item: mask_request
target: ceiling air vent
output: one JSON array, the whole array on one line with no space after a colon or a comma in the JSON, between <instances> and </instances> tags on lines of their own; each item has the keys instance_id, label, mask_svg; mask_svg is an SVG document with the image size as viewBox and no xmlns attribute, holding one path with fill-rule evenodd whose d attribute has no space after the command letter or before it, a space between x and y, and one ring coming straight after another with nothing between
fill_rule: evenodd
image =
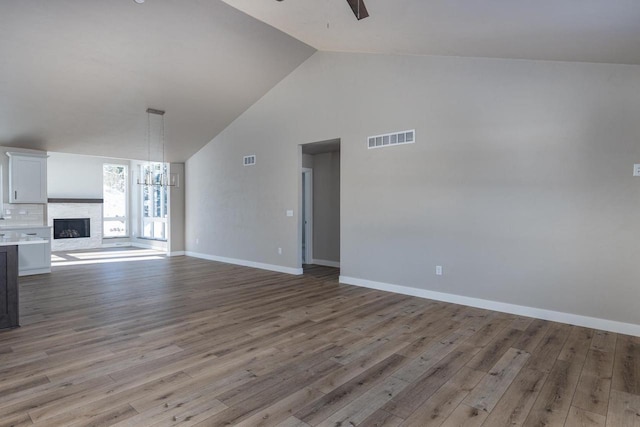
<instances>
[{"instance_id":1,"label":"ceiling air vent","mask_svg":"<svg viewBox=\"0 0 640 427\"><path fill-rule=\"evenodd\" d=\"M252 166L256 164L256 155L251 155L247 156L244 156L243 161L243 165L246 166Z\"/></svg>"},{"instance_id":2,"label":"ceiling air vent","mask_svg":"<svg viewBox=\"0 0 640 427\"><path fill-rule=\"evenodd\" d=\"M370 149L413 143L415 142L415 129L413 130L408 130L404 131L368 137L368 148Z\"/></svg>"}]
</instances>

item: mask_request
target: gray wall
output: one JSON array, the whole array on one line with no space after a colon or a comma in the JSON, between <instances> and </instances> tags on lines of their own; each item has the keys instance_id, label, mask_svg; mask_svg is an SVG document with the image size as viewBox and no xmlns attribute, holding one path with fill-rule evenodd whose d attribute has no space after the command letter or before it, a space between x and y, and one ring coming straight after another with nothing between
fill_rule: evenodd
<instances>
[{"instance_id":1,"label":"gray wall","mask_svg":"<svg viewBox=\"0 0 640 427\"><path fill-rule=\"evenodd\" d=\"M48 195L49 198L103 198L103 164L120 164L129 166L130 161L126 160L73 154L49 152L47 167Z\"/></svg>"},{"instance_id":2,"label":"gray wall","mask_svg":"<svg viewBox=\"0 0 640 427\"><path fill-rule=\"evenodd\" d=\"M340 152L331 152L313 155L313 258L317 260L340 262Z\"/></svg>"},{"instance_id":3,"label":"gray wall","mask_svg":"<svg viewBox=\"0 0 640 427\"><path fill-rule=\"evenodd\" d=\"M640 161L640 66L489 59L350 54L318 52L267 94L187 162L186 250L291 267L298 267L298 218L285 217L286 209L298 209L300 155L298 144L341 138L341 275L638 324L637 294L640 281L640 226L640 179L632 177L632 164ZM366 148L366 136L415 128L418 140L415 144L372 150ZM242 155L257 154L257 166L242 167ZM444 276L434 276L434 265L444 265Z\"/></svg>"}]
</instances>

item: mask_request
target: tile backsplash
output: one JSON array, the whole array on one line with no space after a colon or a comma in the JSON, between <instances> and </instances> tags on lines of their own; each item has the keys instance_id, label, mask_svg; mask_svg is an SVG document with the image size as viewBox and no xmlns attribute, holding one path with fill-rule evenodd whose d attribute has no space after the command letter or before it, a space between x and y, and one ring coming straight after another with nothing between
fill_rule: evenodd
<instances>
[{"instance_id":1,"label":"tile backsplash","mask_svg":"<svg viewBox=\"0 0 640 427\"><path fill-rule=\"evenodd\" d=\"M2 212L2 217L5 220L0 220L0 227L5 226L41 226L45 225L45 209L46 205L42 204L11 204L5 203Z\"/></svg>"}]
</instances>

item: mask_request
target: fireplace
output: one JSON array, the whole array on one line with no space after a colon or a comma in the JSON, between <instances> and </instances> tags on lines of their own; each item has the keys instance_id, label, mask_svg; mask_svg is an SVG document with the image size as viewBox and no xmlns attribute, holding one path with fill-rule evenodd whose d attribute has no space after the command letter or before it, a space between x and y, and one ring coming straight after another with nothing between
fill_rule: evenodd
<instances>
[{"instance_id":1,"label":"fireplace","mask_svg":"<svg viewBox=\"0 0 640 427\"><path fill-rule=\"evenodd\" d=\"M65 218L63 219L53 219L53 235L54 239L91 238L90 229L90 218Z\"/></svg>"}]
</instances>

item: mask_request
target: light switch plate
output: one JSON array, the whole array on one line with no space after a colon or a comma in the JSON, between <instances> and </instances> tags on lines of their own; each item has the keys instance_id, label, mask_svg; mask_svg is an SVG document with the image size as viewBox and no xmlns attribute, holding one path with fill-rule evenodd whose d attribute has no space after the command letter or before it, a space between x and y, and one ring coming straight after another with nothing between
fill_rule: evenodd
<instances>
[{"instance_id":1,"label":"light switch plate","mask_svg":"<svg viewBox=\"0 0 640 427\"><path fill-rule=\"evenodd\" d=\"M635 164L634 167L634 171L633 176L635 176L640 177L640 164Z\"/></svg>"},{"instance_id":2,"label":"light switch plate","mask_svg":"<svg viewBox=\"0 0 640 427\"><path fill-rule=\"evenodd\" d=\"M287 210L286 212L286 216L289 217L293 217L294 215L294 211L292 210Z\"/></svg>"}]
</instances>

